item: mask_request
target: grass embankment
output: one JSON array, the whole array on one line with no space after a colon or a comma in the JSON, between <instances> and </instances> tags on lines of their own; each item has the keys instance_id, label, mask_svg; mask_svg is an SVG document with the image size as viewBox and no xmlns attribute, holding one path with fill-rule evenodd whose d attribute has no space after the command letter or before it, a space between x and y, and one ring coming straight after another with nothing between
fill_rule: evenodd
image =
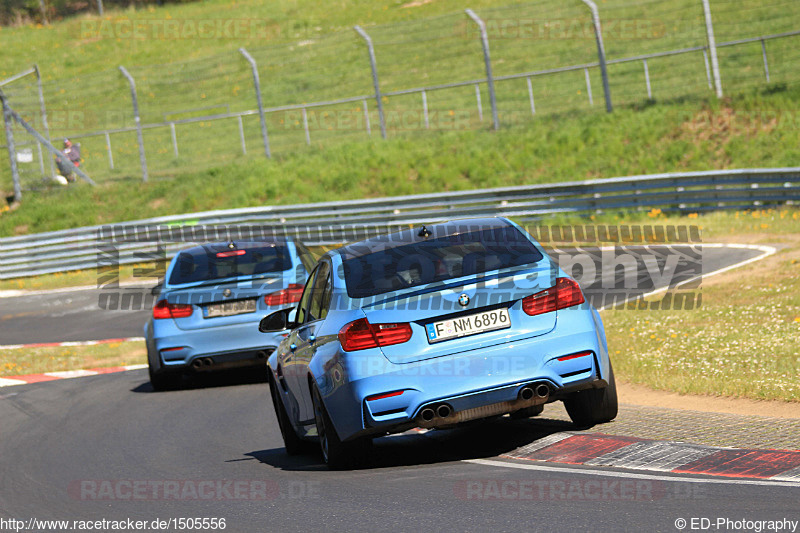
<instances>
[{"instance_id":1,"label":"grass embankment","mask_svg":"<svg viewBox=\"0 0 800 533\"><path fill-rule=\"evenodd\" d=\"M689 310L612 309L602 313L615 370L620 380L662 390L690 394L799 402L800 398L800 297L800 238L796 232L800 222L800 209L776 210L711 214L703 216L665 217L655 212L621 216L613 215L598 216L591 220L563 218L545 221L560 224L654 224L697 225L703 227L703 241L777 245L777 254L757 262L702 281L702 308ZM0 375L8 376L46 371L139 363L146 361L142 343L124 343L116 345L0 351Z\"/></svg>"},{"instance_id":2,"label":"grass embankment","mask_svg":"<svg viewBox=\"0 0 800 533\"><path fill-rule=\"evenodd\" d=\"M0 30L0 43L10 61L3 64L8 76L38 61L43 73L52 137L77 137L83 145L84 168L97 182L131 179L136 190L158 188L158 184L142 187L136 136L133 132L111 133L114 169L106 153L105 136L79 137L104 130L133 126L129 89L116 66L125 65L136 79L143 123L150 124L255 108L251 71L237 48L246 47L258 61L265 105L271 107L369 95L374 91L364 41L351 29L356 23L367 27L375 43L382 93L485 77L477 30L458 1L415 2L347 0L333 8L323 2L296 4L272 0L210 1L138 11L110 12L106 19L86 15L44 28L23 27ZM487 22L496 77L596 61L596 48L588 10L583 3L553 0L510 6L508 0L479 0L470 4ZM264 157L258 114L243 117L247 155L242 154L236 118L176 125L178 153L174 154L170 127L145 129L144 140L151 179L169 177L192 182L191 175L233 162ZM607 0L601 5L608 58L615 59L706 44L702 12L699 0L666 0L660 3ZM653 100L648 99L641 61L608 65L612 98L617 110L674 103L693 114L710 95L702 53L698 51L689 54L654 58L647 61ZM571 122L569 114L599 114L604 107L598 68L590 68L594 106L590 102L583 70L531 78L536 114L532 117L526 78L496 81L501 126L520 125L552 132L552 123L541 119L559 113L556 123ZM713 7L718 42L796 30L800 6L780 1L719 2ZM351 142L342 152L371 151L359 101L308 109L311 149ZM479 84L484 114L480 121L474 86L427 91L431 131L489 129L490 117L486 84ZM719 50L725 95L736 95L766 85L759 41ZM415 145L451 148L426 135L420 93L384 97L389 137L412 138L410 152L419 152ZM209 171L200 173L213 186L212 197L228 206L241 205L226 186L241 184L241 173L272 183L247 200L273 197L286 168L253 163L246 172ZM266 113L272 151L276 157L307 150L300 110L284 110ZM797 83L797 37L767 41L772 88ZM13 106L35 123L40 105L32 77L7 87ZM32 163L21 164L25 187L42 187L36 156ZM329 185L314 178L326 168L311 161L304 174L286 173L288 179L304 178L312 185ZM214 29L195 36L164 30L197 28L201 21L214 23ZM494 142L469 134L449 140L493 148ZM378 136L378 118L374 99L367 99L373 139ZM10 189L6 158L0 158L1 189ZM575 134L563 144L581 143L583 131L565 128ZM673 158L681 159L687 149L676 143ZM245 23L245 29L225 31L228 23ZM530 169L547 168L560 153ZM503 168L503 161L484 169L492 174ZM480 176L484 168L467 166L470 174ZM469 153L458 151L459 162L469 162ZM593 115L581 124L607 120ZM624 136L611 136L608 141L625 143ZM623 119L617 126L638 130ZM609 170L602 165L591 170L602 174ZM725 164L723 153L711 167ZM447 182L461 179L451 172ZM134 21L144 29L132 32ZM98 193L103 200L115 192ZM775 110L768 106L749 111ZM540 143L536 136L524 140Z\"/></svg>"},{"instance_id":3,"label":"grass embankment","mask_svg":"<svg viewBox=\"0 0 800 533\"><path fill-rule=\"evenodd\" d=\"M674 223L698 223L704 227L703 241L777 245L777 253L762 260L704 280L701 287L702 305L699 309L664 310L616 309L603 312L609 346L618 376L628 382L645 385L651 388L687 394L706 395L800 402L800 266L800 211L793 209L714 214L696 219L670 219Z\"/></svg>"},{"instance_id":4,"label":"grass embankment","mask_svg":"<svg viewBox=\"0 0 800 533\"><path fill-rule=\"evenodd\" d=\"M586 179L647 173L724 168L797 165L800 160L800 130L796 111L800 87L766 93L758 92L720 102L689 102L650 106L641 110L621 109L611 115L583 114L545 117L533 124L505 128L498 132L472 131L421 134L415 138L393 138L386 141L347 142L339 146L305 150L270 161L259 158L209 170L183 174L173 179L155 179L147 185L133 180L108 182L95 188L79 185L49 193L29 193L18 210L0 214L0 237L195 211L248 206L304 203Z\"/></svg>"}]
</instances>

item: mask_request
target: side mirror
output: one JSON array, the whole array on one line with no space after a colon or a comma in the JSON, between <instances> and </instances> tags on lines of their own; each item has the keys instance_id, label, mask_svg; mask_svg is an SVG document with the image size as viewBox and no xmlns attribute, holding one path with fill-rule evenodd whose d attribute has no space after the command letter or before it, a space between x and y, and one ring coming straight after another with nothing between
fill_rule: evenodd
<instances>
[{"instance_id":1,"label":"side mirror","mask_svg":"<svg viewBox=\"0 0 800 533\"><path fill-rule=\"evenodd\" d=\"M159 282L158 284L151 288L151 295L156 296L156 297L160 295L163 285L163 283Z\"/></svg>"},{"instance_id":2,"label":"side mirror","mask_svg":"<svg viewBox=\"0 0 800 533\"><path fill-rule=\"evenodd\" d=\"M287 308L272 313L266 316L260 321L259 328L260 332L265 333L283 331L294 327L294 322L290 319L290 315L294 312L295 308Z\"/></svg>"}]
</instances>

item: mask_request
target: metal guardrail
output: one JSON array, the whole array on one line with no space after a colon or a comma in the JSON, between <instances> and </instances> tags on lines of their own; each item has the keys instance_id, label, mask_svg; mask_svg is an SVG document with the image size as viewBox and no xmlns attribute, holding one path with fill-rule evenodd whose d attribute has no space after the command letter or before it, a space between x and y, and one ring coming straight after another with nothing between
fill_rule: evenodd
<instances>
[{"instance_id":1,"label":"metal guardrail","mask_svg":"<svg viewBox=\"0 0 800 533\"><path fill-rule=\"evenodd\" d=\"M773 205L800 203L800 167L673 173L408 196L310 204L245 208L161 217L103 226L86 227L0 239L0 280L90 268L111 264L147 263L159 258L167 258L189 243L284 234L293 236L311 245L348 242L408 225L471 217L502 216L530 220L560 213L592 213L613 210L641 210L658 208L666 212L701 212L726 209L750 209Z\"/></svg>"}]
</instances>

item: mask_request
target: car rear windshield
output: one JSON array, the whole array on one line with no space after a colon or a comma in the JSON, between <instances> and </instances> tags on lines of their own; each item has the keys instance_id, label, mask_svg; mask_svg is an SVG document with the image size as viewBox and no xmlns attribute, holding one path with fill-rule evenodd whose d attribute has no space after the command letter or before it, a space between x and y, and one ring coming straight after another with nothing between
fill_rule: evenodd
<instances>
[{"instance_id":1,"label":"car rear windshield","mask_svg":"<svg viewBox=\"0 0 800 533\"><path fill-rule=\"evenodd\" d=\"M345 279L348 295L352 298L365 298L397 290L464 276L469 276L493 270L525 265L539 262L542 258L541 252L516 228L510 226L503 228L494 228L429 239L388 247L358 256L351 256L343 261Z\"/></svg>"},{"instance_id":2,"label":"car rear windshield","mask_svg":"<svg viewBox=\"0 0 800 533\"><path fill-rule=\"evenodd\" d=\"M268 245L264 246L230 249L226 247L207 247L181 252L178 257L169 279L169 284L174 285L239 277L282 272L292 268L291 261L286 245Z\"/></svg>"}]
</instances>

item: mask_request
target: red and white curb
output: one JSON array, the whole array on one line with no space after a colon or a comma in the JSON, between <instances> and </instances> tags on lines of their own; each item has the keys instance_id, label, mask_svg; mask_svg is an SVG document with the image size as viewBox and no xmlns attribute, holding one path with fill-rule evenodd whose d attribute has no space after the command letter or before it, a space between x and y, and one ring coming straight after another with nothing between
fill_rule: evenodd
<instances>
[{"instance_id":1,"label":"red and white curb","mask_svg":"<svg viewBox=\"0 0 800 533\"><path fill-rule=\"evenodd\" d=\"M91 346L89 345L95 345L128 342L143 342L145 337L129 337L127 338L121 338L97 340L85 341L71 341L61 342L39 343L24 344L0 345L0 350L27 349L49 347Z\"/></svg>"},{"instance_id":2,"label":"red and white curb","mask_svg":"<svg viewBox=\"0 0 800 533\"><path fill-rule=\"evenodd\" d=\"M134 365L78 370L52 372L19 376L4 378L0 378L0 387L29 384L64 379L68 379L121 372L140 369L147 368L147 364Z\"/></svg>"},{"instance_id":3,"label":"red and white curb","mask_svg":"<svg viewBox=\"0 0 800 533\"><path fill-rule=\"evenodd\" d=\"M789 482L800 483L800 450L739 449L643 439L630 437L570 432L561 432L546 437L501 456L506 459L578 465L611 467L677 474L693 474Z\"/></svg>"}]
</instances>

